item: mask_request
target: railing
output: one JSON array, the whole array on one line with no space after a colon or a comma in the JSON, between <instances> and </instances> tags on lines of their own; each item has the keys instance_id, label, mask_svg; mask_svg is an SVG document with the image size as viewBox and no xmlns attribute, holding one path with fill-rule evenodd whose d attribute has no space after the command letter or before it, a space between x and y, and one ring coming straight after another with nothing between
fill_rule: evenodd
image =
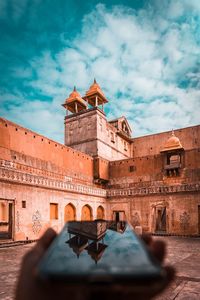
<instances>
[{"instance_id":1,"label":"railing","mask_svg":"<svg viewBox=\"0 0 200 300\"><path fill-rule=\"evenodd\" d=\"M177 169L181 167L181 166L180 162L173 162L175 163L171 163L164 166L164 169L167 170Z\"/></svg>"}]
</instances>

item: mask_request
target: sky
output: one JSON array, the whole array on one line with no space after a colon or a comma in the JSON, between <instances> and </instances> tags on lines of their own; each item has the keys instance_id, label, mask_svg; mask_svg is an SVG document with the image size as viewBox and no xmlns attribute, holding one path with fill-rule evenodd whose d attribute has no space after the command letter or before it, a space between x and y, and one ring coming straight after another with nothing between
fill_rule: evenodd
<instances>
[{"instance_id":1,"label":"sky","mask_svg":"<svg viewBox=\"0 0 200 300\"><path fill-rule=\"evenodd\" d=\"M109 102L105 107L106 117L110 120L124 115L128 120L133 132L134 137L200 124L200 0L128 0L122 1L114 0L102 1L90 0L86 1L78 0L0 0L0 116L12 121L62 143L64 142L64 122L65 110L61 105L72 91L75 85L82 97L96 78Z\"/></svg>"}]
</instances>

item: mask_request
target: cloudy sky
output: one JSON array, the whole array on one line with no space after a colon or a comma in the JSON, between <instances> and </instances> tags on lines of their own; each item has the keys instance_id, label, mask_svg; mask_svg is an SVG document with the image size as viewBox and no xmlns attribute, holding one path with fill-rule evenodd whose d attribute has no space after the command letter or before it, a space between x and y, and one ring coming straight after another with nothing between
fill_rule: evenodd
<instances>
[{"instance_id":1,"label":"cloudy sky","mask_svg":"<svg viewBox=\"0 0 200 300\"><path fill-rule=\"evenodd\" d=\"M109 100L106 111L109 120L123 115L127 117L133 130L133 136L138 136L199 124L200 118L200 0L127 0L123 1L113 0L99 2L95 0L0 0L0 115L8 119L63 143L63 123L65 112L61 105L72 90L75 84L78 91L83 95L93 81L95 77Z\"/></svg>"}]
</instances>

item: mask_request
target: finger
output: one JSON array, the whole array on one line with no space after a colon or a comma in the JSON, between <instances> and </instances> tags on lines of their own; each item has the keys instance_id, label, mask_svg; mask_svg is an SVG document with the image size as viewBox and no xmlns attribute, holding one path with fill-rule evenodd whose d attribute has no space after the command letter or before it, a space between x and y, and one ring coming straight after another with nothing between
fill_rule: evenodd
<instances>
[{"instance_id":1,"label":"finger","mask_svg":"<svg viewBox=\"0 0 200 300\"><path fill-rule=\"evenodd\" d=\"M46 250L52 242L56 236L57 235L55 231L51 228L48 228L46 231L38 241L34 248L33 247L33 251L37 257L38 260L42 257Z\"/></svg>"},{"instance_id":2,"label":"finger","mask_svg":"<svg viewBox=\"0 0 200 300\"><path fill-rule=\"evenodd\" d=\"M46 250L49 246L53 240L56 236L57 235L55 231L51 228L49 228L42 236L38 241L34 247L28 252L24 255L23 262L23 266L27 268L31 268L35 266L39 261L44 254Z\"/></svg>"},{"instance_id":3,"label":"finger","mask_svg":"<svg viewBox=\"0 0 200 300\"><path fill-rule=\"evenodd\" d=\"M57 234L52 228L48 228L46 231L38 241L35 247L36 248L40 248L45 252L46 250L52 242L56 236Z\"/></svg>"},{"instance_id":4,"label":"finger","mask_svg":"<svg viewBox=\"0 0 200 300\"><path fill-rule=\"evenodd\" d=\"M164 242L160 240L156 240L151 243L150 248L152 253L160 263L162 263L164 259L166 252L166 246Z\"/></svg>"},{"instance_id":5,"label":"finger","mask_svg":"<svg viewBox=\"0 0 200 300\"><path fill-rule=\"evenodd\" d=\"M149 234L143 234L142 233L141 238L147 245L150 245L152 242L152 236Z\"/></svg>"}]
</instances>

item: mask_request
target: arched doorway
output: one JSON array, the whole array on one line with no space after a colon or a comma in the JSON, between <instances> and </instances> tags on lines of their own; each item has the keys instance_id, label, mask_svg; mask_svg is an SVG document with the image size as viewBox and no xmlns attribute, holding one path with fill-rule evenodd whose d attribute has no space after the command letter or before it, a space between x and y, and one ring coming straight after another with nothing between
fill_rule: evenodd
<instances>
[{"instance_id":1,"label":"arched doorway","mask_svg":"<svg viewBox=\"0 0 200 300\"><path fill-rule=\"evenodd\" d=\"M92 208L88 205L84 205L82 208L81 216L81 220L84 221L91 221L92 219Z\"/></svg>"},{"instance_id":2,"label":"arched doorway","mask_svg":"<svg viewBox=\"0 0 200 300\"><path fill-rule=\"evenodd\" d=\"M69 204L65 206L64 216L64 220L65 222L70 221L74 221L76 218L76 210L74 206L70 203Z\"/></svg>"},{"instance_id":3,"label":"arched doorway","mask_svg":"<svg viewBox=\"0 0 200 300\"><path fill-rule=\"evenodd\" d=\"M97 211L97 219L104 219L104 208L102 206L98 206Z\"/></svg>"}]
</instances>

